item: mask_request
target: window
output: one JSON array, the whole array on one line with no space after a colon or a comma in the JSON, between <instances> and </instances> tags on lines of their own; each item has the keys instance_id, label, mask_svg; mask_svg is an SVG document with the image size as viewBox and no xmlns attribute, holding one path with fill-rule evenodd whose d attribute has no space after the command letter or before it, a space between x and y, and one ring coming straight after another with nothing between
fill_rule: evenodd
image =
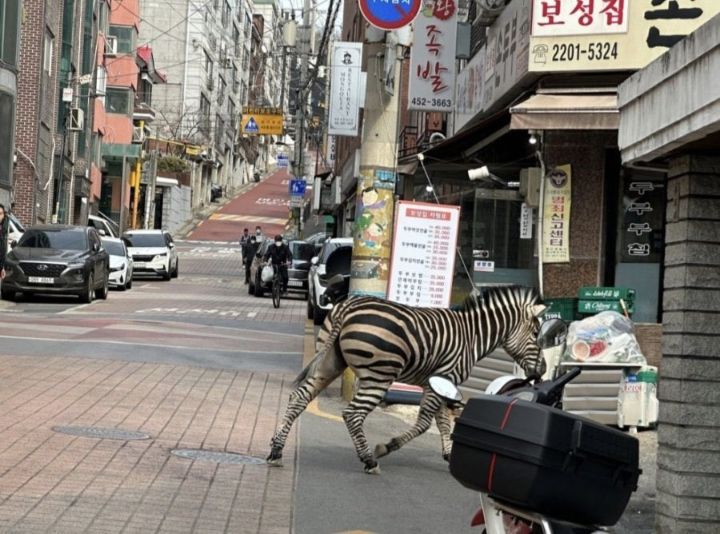
<instances>
[{"instance_id":1,"label":"window","mask_svg":"<svg viewBox=\"0 0 720 534\"><path fill-rule=\"evenodd\" d=\"M224 122L220 114L216 114L216 123L215 140L216 144L220 144L222 142L224 134Z\"/></svg>"},{"instance_id":2,"label":"window","mask_svg":"<svg viewBox=\"0 0 720 534\"><path fill-rule=\"evenodd\" d=\"M53 62L54 46L54 38L52 34L47 30L46 30L44 38L43 65L43 69L48 75L52 75Z\"/></svg>"},{"instance_id":3,"label":"window","mask_svg":"<svg viewBox=\"0 0 720 534\"><path fill-rule=\"evenodd\" d=\"M229 23L231 19L231 7L227 0L226 0L224 4L224 6L222 14L222 26L226 28Z\"/></svg>"},{"instance_id":4,"label":"window","mask_svg":"<svg viewBox=\"0 0 720 534\"><path fill-rule=\"evenodd\" d=\"M205 56L205 70L207 78L209 82L212 81L213 75L213 62L210 56L207 52L204 52Z\"/></svg>"},{"instance_id":5,"label":"window","mask_svg":"<svg viewBox=\"0 0 720 534\"><path fill-rule=\"evenodd\" d=\"M114 113L128 115L132 112L133 98L131 90L123 88L107 88L106 93L106 111L110 113Z\"/></svg>"},{"instance_id":6,"label":"window","mask_svg":"<svg viewBox=\"0 0 720 534\"><path fill-rule=\"evenodd\" d=\"M234 51L234 55L237 59L240 57L242 49L242 43L240 35L240 29L235 25L233 25L233 29Z\"/></svg>"},{"instance_id":7,"label":"window","mask_svg":"<svg viewBox=\"0 0 720 534\"><path fill-rule=\"evenodd\" d=\"M224 79L220 78L219 83L218 100L217 98L218 104L222 104L224 101L226 89L226 83Z\"/></svg>"},{"instance_id":8,"label":"window","mask_svg":"<svg viewBox=\"0 0 720 534\"><path fill-rule=\"evenodd\" d=\"M117 37L117 53L131 53L135 50L136 36L136 31L134 27L118 26L110 26L109 35Z\"/></svg>"},{"instance_id":9,"label":"window","mask_svg":"<svg viewBox=\"0 0 720 534\"><path fill-rule=\"evenodd\" d=\"M232 72L233 88L233 92L236 93L239 91L240 81L238 77L238 70L237 66L233 63Z\"/></svg>"},{"instance_id":10,"label":"window","mask_svg":"<svg viewBox=\"0 0 720 534\"><path fill-rule=\"evenodd\" d=\"M0 60L9 65L15 66L17 62L19 34L20 20L20 11L19 4L21 3L16 0L0 0Z\"/></svg>"},{"instance_id":11,"label":"window","mask_svg":"<svg viewBox=\"0 0 720 534\"><path fill-rule=\"evenodd\" d=\"M229 121L229 125L230 129L234 130L236 125L235 120L236 122L236 110L234 102L231 100L229 100L228 105Z\"/></svg>"},{"instance_id":12,"label":"window","mask_svg":"<svg viewBox=\"0 0 720 534\"><path fill-rule=\"evenodd\" d=\"M245 37L246 39L250 39L251 33L251 27L252 23L251 21L251 17L248 11L246 11L245 14L245 20L244 31Z\"/></svg>"},{"instance_id":13,"label":"window","mask_svg":"<svg viewBox=\"0 0 720 534\"><path fill-rule=\"evenodd\" d=\"M250 56L249 52L247 48L243 48L242 63L242 67L243 71L247 71L249 67L249 56Z\"/></svg>"},{"instance_id":14,"label":"window","mask_svg":"<svg viewBox=\"0 0 720 534\"><path fill-rule=\"evenodd\" d=\"M13 163L13 128L7 126L14 124L15 99L11 94L0 91L0 124L6 125L6 127L0 128L0 183L6 184L10 184L10 175Z\"/></svg>"},{"instance_id":15,"label":"window","mask_svg":"<svg viewBox=\"0 0 720 534\"><path fill-rule=\"evenodd\" d=\"M209 136L210 124L210 101L205 95L201 95L200 107L198 120L199 124L198 126L199 130Z\"/></svg>"}]
</instances>

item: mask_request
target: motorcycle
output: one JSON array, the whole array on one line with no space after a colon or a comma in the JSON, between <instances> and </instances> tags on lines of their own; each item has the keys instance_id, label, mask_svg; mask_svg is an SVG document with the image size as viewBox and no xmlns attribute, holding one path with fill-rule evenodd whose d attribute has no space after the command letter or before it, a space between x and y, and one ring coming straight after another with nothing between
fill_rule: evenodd
<instances>
[{"instance_id":1,"label":"motorcycle","mask_svg":"<svg viewBox=\"0 0 720 534\"><path fill-rule=\"evenodd\" d=\"M639 445L634 437L560 410L564 387L582 372L578 367L563 374L556 370L552 380L543 382L537 374L525 379L514 376L497 378L486 388L486 395L465 401L456 385L445 377L433 376L429 382L430 388L454 409L462 408L462 414L456 419L450 463L451 475L466 487L480 492L480 508L471 521L472 526L484 527L484 534L586 534L602 532L618 521L636 487L639 474ZM560 350L565 344L567 325L559 319L550 319L541 326L537 339L541 351Z\"/></svg>"}]
</instances>

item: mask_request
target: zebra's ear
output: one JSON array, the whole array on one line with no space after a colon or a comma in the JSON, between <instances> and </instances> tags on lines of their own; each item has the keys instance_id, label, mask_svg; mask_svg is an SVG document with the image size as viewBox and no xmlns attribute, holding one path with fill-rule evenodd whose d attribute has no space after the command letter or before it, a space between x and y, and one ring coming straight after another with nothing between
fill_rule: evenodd
<instances>
[{"instance_id":1,"label":"zebra's ear","mask_svg":"<svg viewBox=\"0 0 720 534\"><path fill-rule=\"evenodd\" d=\"M531 309L533 318L534 317L539 317L547 308L547 306L540 304L536 305L533 305Z\"/></svg>"}]
</instances>

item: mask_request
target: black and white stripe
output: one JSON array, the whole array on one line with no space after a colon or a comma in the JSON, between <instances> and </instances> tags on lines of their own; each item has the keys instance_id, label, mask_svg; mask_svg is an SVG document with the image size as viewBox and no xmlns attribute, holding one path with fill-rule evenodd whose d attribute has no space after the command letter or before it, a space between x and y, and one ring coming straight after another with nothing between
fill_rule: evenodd
<instances>
[{"instance_id":1,"label":"black and white stripe","mask_svg":"<svg viewBox=\"0 0 720 534\"><path fill-rule=\"evenodd\" d=\"M358 377L358 388L343 416L358 454L368 472L378 472L376 458L398 449L413 438L427 430L435 417L441 432L444 456L448 458L450 447L450 423L445 403L426 386L432 375L443 375L459 385L467 379L476 361L501 345L527 373L544 371L544 364L535 341L537 330L537 316L544 310L534 289L515 287L486 288L480 295L468 297L460 311L431 308L414 308L372 297L356 297L345 300L331 311L318 337L324 344L314 359L296 379L296 389L291 395L283 423L273 438L269 463L280 463L284 443L292 424L312 399L349 366ZM391 384L396 381L422 386L425 390L417 422L412 429L371 451L367 443L362 426L367 415L380 403Z\"/></svg>"}]
</instances>

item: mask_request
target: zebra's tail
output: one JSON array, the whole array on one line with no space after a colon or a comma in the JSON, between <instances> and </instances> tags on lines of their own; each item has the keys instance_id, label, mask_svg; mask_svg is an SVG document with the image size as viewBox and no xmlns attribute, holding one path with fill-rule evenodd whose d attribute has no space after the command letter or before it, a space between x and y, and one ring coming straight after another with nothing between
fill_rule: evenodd
<instances>
[{"instance_id":1,"label":"zebra's tail","mask_svg":"<svg viewBox=\"0 0 720 534\"><path fill-rule=\"evenodd\" d=\"M293 382L292 386L296 388L307 378L313 374L321 363L325 362L327 357L334 358L335 361L331 362L333 370L341 370L347 366L339 352L333 349L340 332L342 324L343 310L344 306L342 304L333 308L326 318L321 328L318 338L322 341L323 334L327 334L322 347L311 361L300 373Z\"/></svg>"}]
</instances>

